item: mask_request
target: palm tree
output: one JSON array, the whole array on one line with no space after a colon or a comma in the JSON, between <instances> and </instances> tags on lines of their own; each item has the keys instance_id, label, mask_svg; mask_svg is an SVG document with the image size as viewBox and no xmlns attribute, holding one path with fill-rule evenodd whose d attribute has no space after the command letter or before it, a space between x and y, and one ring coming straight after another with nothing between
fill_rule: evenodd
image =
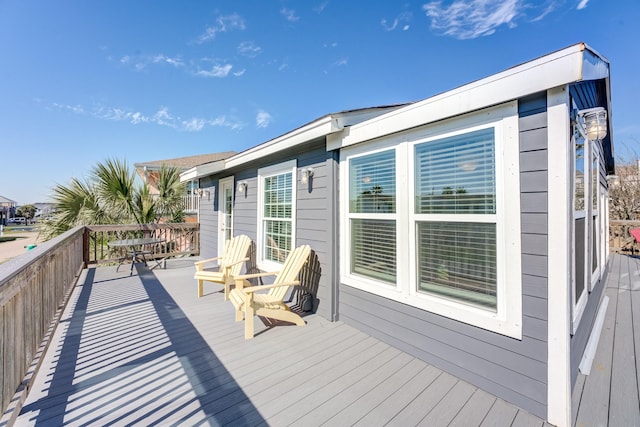
<instances>
[{"instance_id":1,"label":"palm tree","mask_svg":"<svg viewBox=\"0 0 640 427\"><path fill-rule=\"evenodd\" d=\"M109 159L103 163L99 163L93 168L89 180L83 181L74 177L69 185L58 184L54 187L52 196L56 212L52 220L47 222L43 233L46 239L54 237L78 225L113 224L142 224L156 222L163 220L171 222L180 222L184 220L184 210L181 197L185 189L179 178L180 169L165 166L161 168L158 186L160 194L152 196L146 183L139 182L134 171L130 169L125 160Z\"/></svg>"}]
</instances>

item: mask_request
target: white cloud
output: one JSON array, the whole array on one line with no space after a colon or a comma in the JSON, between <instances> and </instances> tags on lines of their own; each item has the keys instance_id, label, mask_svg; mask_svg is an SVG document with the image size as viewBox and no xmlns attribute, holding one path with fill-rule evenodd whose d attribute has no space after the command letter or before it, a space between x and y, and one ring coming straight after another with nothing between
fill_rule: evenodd
<instances>
[{"instance_id":1,"label":"white cloud","mask_svg":"<svg viewBox=\"0 0 640 427\"><path fill-rule=\"evenodd\" d=\"M411 20L413 15L409 12L403 12L394 19L390 23L385 19L381 19L381 25L385 31L392 31L396 29L400 24L404 24L402 26L402 30L405 31L409 29L409 25L405 23L412 21Z\"/></svg>"},{"instance_id":2,"label":"white cloud","mask_svg":"<svg viewBox=\"0 0 640 427\"><path fill-rule=\"evenodd\" d=\"M239 77L245 74L246 70L247 69L243 69L233 73L234 76Z\"/></svg>"},{"instance_id":3,"label":"white cloud","mask_svg":"<svg viewBox=\"0 0 640 427\"><path fill-rule=\"evenodd\" d=\"M259 128L264 128L268 127L272 120L272 116L267 112L263 110L260 110L257 115L256 118L256 127Z\"/></svg>"},{"instance_id":4,"label":"white cloud","mask_svg":"<svg viewBox=\"0 0 640 427\"><path fill-rule=\"evenodd\" d=\"M296 15L295 10L291 9L286 9L288 8L284 7L280 10L281 15L284 16L287 21L291 22L295 22L299 20L300 18Z\"/></svg>"},{"instance_id":5,"label":"white cloud","mask_svg":"<svg viewBox=\"0 0 640 427\"><path fill-rule=\"evenodd\" d=\"M539 15L532 19L531 18L531 22L536 22L540 21L545 17L556 9L556 3L552 0L547 6Z\"/></svg>"},{"instance_id":6,"label":"white cloud","mask_svg":"<svg viewBox=\"0 0 640 427\"><path fill-rule=\"evenodd\" d=\"M223 65L214 65L211 70L199 70L196 75L204 77L213 77L222 78L227 77L231 70L233 66L230 64Z\"/></svg>"},{"instance_id":7,"label":"white cloud","mask_svg":"<svg viewBox=\"0 0 640 427\"><path fill-rule=\"evenodd\" d=\"M431 28L444 34L460 39L472 39L477 37L490 35L494 33L499 26L506 25L510 28L517 26L515 20L525 6L523 0L455 0L448 6L443 6L441 1L435 1L423 5L423 9L431 20Z\"/></svg>"},{"instance_id":8,"label":"white cloud","mask_svg":"<svg viewBox=\"0 0 640 427\"><path fill-rule=\"evenodd\" d=\"M577 10L581 10L587 7L587 4L589 0L581 0L577 7Z\"/></svg>"},{"instance_id":9,"label":"white cloud","mask_svg":"<svg viewBox=\"0 0 640 427\"><path fill-rule=\"evenodd\" d=\"M334 63L335 66L346 66L348 63L348 58L342 58Z\"/></svg>"},{"instance_id":10,"label":"white cloud","mask_svg":"<svg viewBox=\"0 0 640 427\"><path fill-rule=\"evenodd\" d=\"M313 8L314 12L318 14L322 13L327 6L329 2L327 0L319 5Z\"/></svg>"},{"instance_id":11,"label":"white cloud","mask_svg":"<svg viewBox=\"0 0 640 427\"><path fill-rule=\"evenodd\" d=\"M156 63L166 63L173 66L178 67L183 66L184 64L180 58L176 57L177 58L172 58L162 54L158 54L151 59L151 62Z\"/></svg>"},{"instance_id":12,"label":"white cloud","mask_svg":"<svg viewBox=\"0 0 640 427\"><path fill-rule=\"evenodd\" d=\"M200 43L214 39L218 33L227 32L231 30L244 30L246 27L244 19L236 13L224 16L218 16L214 25L207 28L203 34L199 36L198 41Z\"/></svg>"},{"instance_id":13,"label":"white cloud","mask_svg":"<svg viewBox=\"0 0 640 427\"><path fill-rule=\"evenodd\" d=\"M223 115L217 117L214 119L209 121L208 124L212 126L221 127L226 127L232 130L239 130L243 128L244 124L240 121L234 118L229 118Z\"/></svg>"},{"instance_id":14,"label":"white cloud","mask_svg":"<svg viewBox=\"0 0 640 427\"><path fill-rule=\"evenodd\" d=\"M257 56L261 53L261 47L257 46L254 42L241 42L237 49L238 53L246 57L253 58Z\"/></svg>"},{"instance_id":15,"label":"white cloud","mask_svg":"<svg viewBox=\"0 0 640 427\"><path fill-rule=\"evenodd\" d=\"M54 102L46 109L52 109L65 110L80 115L87 115L102 120L125 122L135 125L146 124L153 124L168 127L179 131L196 132L203 130L206 126L215 127L224 127L233 130L239 130L245 126L239 119L222 115L212 119L208 119L199 117L185 118L171 114L168 107L160 107L153 115L146 115L141 112L119 107L111 107L101 104L97 104L88 109L80 105L72 105L56 103ZM271 116L265 113L267 115L264 121L268 125Z\"/></svg>"},{"instance_id":16,"label":"white cloud","mask_svg":"<svg viewBox=\"0 0 640 427\"><path fill-rule=\"evenodd\" d=\"M125 66L132 66L137 71L141 71L147 68L151 64L167 64L177 68L185 65L180 57L171 57L164 54L157 54L153 55L140 55L136 56L126 55L120 58L119 63Z\"/></svg>"},{"instance_id":17,"label":"white cloud","mask_svg":"<svg viewBox=\"0 0 640 427\"><path fill-rule=\"evenodd\" d=\"M184 130L194 132L199 131L203 129L205 125L205 120L198 118L193 118L191 119L186 121L182 121L182 126Z\"/></svg>"}]
</instances>

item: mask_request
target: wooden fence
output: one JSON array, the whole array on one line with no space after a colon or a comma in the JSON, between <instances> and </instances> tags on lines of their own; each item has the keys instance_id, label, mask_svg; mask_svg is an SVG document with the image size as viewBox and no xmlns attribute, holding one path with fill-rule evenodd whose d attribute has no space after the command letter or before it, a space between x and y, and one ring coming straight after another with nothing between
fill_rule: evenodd
<instances>
[{"instance_id":1,"label":"wooden fence","mask_svg":"<svg viewBox=\"0 0 640 427\"><path fill-rule=\"evenodd\" d=\"M148 257L154 259L195 255L199 254L199 223L171 223L166 224L120 225L94 225L85 227L84 242L84 259L87 265L118 262L126 256L126 248L109 248L108 243L117 240L125 240L141 238L154 238L164 240L159 244L150 245L144 249L151 252Z\"/></svg>"},{"instance_id":2,"label":"wooden fence","mask_svg":"<svg viewBox=\"0 0 640 427\"><path fill-rule=\"evenodd\" d=\"M609 239L609 245L611 252L629 254L640 253L640 244L636 242L634 238L629 234L629 229L640 228L640 221L622 220L610 220Z\"/></svg>"},{"instance_id":3,"label":"wooden fence","mask_svg":"<svg viewBox=\"0 0 640 427\"><path fill-rule=\"evenodd\" d=\"M0 401L3 411L13 410L9 418L15 417L26 395L25 390L30 386L28 378L36 372L39 366L39 355L43 355L63 309L67 302L82 270L88 266L120 261L123 254L118 250L109 250L108 241L146 237L162 239L162 244L152 245L149 257L157 259L199 254L199 224L195 223L175 224L113 225L80 226L44 243L14 259L0 265Z\"/></svg>"},{"instance_id":4,"label":"wooden fence","mask_svg":"<svg viewBox=\"0 0 640 427\"><path fill-rule=\"evenodd\" d=\"M46 334L51 331L52 321L61 310L83 267L83 227L78 227L41 245L36 249L0 265L0 399L3 409L7 408L12 398L18 389L27 385L22 382L37 352L42 352L41 344ZM11 402L12 406L22 402Z\"/></svg>"}]
</instances>

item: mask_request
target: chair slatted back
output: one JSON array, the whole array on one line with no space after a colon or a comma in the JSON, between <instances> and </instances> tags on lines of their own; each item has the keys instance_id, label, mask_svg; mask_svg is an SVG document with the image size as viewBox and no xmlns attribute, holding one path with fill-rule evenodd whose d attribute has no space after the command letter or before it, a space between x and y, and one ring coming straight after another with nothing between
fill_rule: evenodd
<instances>
[{"instance_id":1,"label":"chair slatted back","mask_svg":"<svg viewBox=\"0 0 640 427\"><path fill-rule=\"evenodd\" d=\"M223 254L223 258L220 263L220 271L224 272L224 267L228 264L237 263L230 267L229 272L231 276L238 276L243 265L243 263L236 262L246 257L252 240L246 235L238 235L226 241Z\"/></svg>"},{"instance_id":2,"label":"chair slatted back","mask_svg":"<svg viewBox=\"0 0 640 427\"><path fill-rule=\"evenodd\" d=\"M311 250L310 245L302 245L290 252L285 261L282 269L275 278L274 283L285 283L295 281L308 258ZM284 287L273 288L269 290L269 295L279 300L284 300L284 298L288 292L291 286L287 287L283 286Z\"/></svg>"}]
</instances>

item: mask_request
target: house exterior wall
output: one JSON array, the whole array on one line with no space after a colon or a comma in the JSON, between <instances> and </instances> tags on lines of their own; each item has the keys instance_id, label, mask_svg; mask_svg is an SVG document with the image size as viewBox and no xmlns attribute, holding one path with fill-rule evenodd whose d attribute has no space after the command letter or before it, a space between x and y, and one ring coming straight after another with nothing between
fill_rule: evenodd
<instances>
[{"instance_id":1,"label":"house exterior wall","mask_svg":"<svg viewBox=\"0 0 640 427\"><path fill-rule=\"evenodd\" d=\"M435 314L342 284L339 293L339 309L340 319L408 353L420 358L541 417L546 417L547 387L547 267L547 171L546 95L544 93L519 100L518 112L521 191L522 295L523 318L522 341Z\"/></svg>"},{"instance_id":2,"label":"house exterior wall","mask_svg":"<svg viewBox=\"0 0 640 427\"><path fill-rule=\"evenodd\" d=\"M334 176L335 172L333 155L326 151L325 139L319 139L294 150L260 159L259 163L254 162L240 168L201 179L200 186L206 190L209 186L212 194L217 194L210 202L201 203L200 215L201 229L201 252L203 257L217 256L218 232L218 213L217 188L219 180L233 175L236 184L240 181L247 181L247 189L243 194L235 192L233 219L233 235L245 234L257 243L258 207L257 183L258 169L294 160L297 162L296 187L296 215L295 246L309 244L317 257L321 274L316 295L317 301L317 313L331 320L331 269L334 264L330 261L334 255L333 241L330 237L331 230L335 229L332 205ZM302 169L312 167L314 173L309 185L303 185L300 181Z\"/></svg>"},{"instance_id":3,"label":"house exterior wall","mask_svg":"<svg viewBox=\"0 0 640 427\"><path fill-rule=\"evenodd\" d=\"M579 367L595 321L603 293L607 270L590 292L583 314L577 329L570 339L570 354L571 386L575 384L579 371ZM585 109L602 106L606 108L606 96L602 82L596 81L586 81L570 85L570 97L576 104L578 109ZM599 184L602 191L608 192L608 186L606 178L607 170L607 158L611 154L604 149L602 142L597 142L599 149ZM606 265L606 259L600 263ZM605 213L600 211L600 215Z\"/></svg>"}]
</instances>

